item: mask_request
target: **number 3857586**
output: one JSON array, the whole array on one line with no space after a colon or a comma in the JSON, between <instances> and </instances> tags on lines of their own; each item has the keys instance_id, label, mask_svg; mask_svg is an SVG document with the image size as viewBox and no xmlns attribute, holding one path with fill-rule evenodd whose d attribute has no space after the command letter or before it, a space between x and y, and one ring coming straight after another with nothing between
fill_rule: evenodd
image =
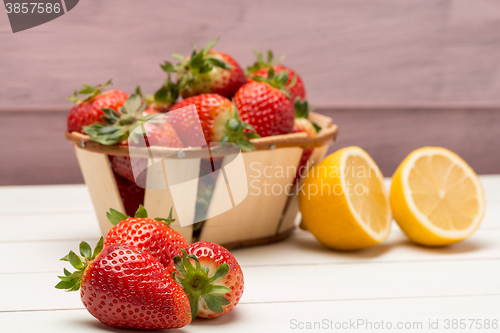
<instances>
[{"instance_id":1,"label":"number 3857586","mask_svg":"<svg viewBox=\"0 0 500 333\"><path fill-rule=\"evenodd\" d=\"M45 13L49 14L54 13L60 13L62 9L60 3L54 3L56 4L48 3L5 3L7 14L15 13L16 14L23 13L21 14L36 13L41 13L39 14Z\"/></svg>"}]
</instances>

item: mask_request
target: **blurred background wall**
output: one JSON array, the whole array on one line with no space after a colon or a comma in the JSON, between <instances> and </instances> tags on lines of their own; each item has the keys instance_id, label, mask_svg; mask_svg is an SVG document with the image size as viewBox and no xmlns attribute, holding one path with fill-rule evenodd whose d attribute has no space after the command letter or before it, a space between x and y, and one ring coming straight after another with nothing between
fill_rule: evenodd
<instances>
[{"instance_id":1,"label":"blurred background wall","mask_svg":"<svg viewBox=\"0 0 500 333\"><path fill-rule=\"evenodd\" d=\"M318 111L333 117L340 127L339 141L332 150L349 145L359 145L370 153L386 175L390 176L399 163L412 149L425 145L445 146L459 153L480 173L500 173L500 112L500 0L405 0L325 0L301 1L295 0L253 1L84 0L67 14L51 22L23 32L12 34L5 11L0 11L0 185L70 183L83 182L70 146L64 139L65 119L71 104L64 99L83 83L94 84L113 78L113 87L131 92L139 83L145 92L151 92L161 84L164 76L158 65L173 52L190 53L192 43L202 46L217 35L222 37L216 48L232 55L245 67L253 61L252 50L274 49L276 55L286 55L285 64L295 69L304 79L310 103L316 105Z\"/></svg>"}]
</instances>

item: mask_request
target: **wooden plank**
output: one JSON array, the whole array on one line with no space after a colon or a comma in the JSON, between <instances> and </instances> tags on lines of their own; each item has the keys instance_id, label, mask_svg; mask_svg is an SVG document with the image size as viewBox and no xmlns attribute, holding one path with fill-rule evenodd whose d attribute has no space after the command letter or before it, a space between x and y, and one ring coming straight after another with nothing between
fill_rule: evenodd
<instances>
[{"instance_id":1,"label":"wooden plank","mask_svg":"<svg viewBox=\"0 0 500 333\"><path fill-rule=\"evenodd\" d=\"M165 218L169 216L171 207L173 210L172 212L173 218L177 220L170 225L173 229L181 233L188 243L192 243L192 225L181 227L175 207L173 199L164 176L162 163L148 168L147 179L147 184L152 185L148 188L146 188L144 205L148 212L149 216L154 217L161 217ZM150 183L154 180L156 183L164 182L164 186L155 186L153 189L153 184ZM161 167L159 169L155 166ZM162 189L159 187L165 187Z\"/></svg>"},{"instance_id":2,"label":"wooden plank","mask_svg":"<svg viewBox=\"0 0 500 333\"><path fill-rule=\"evenodd\" d=\"M285 204L288 197L285 191L286 185L291 183L295 175L293 172L287 172L287 167L298 165L302 151L300 148L285 148L281 149L251 152L243 154L249 191L248 195L239 205L224 213L206 221L199 239L223 244L272 236L276 234L277 227ZM284 175L278 178L276 174L280 169ZM273 187L277 196L272 192Z\"/></svg>"},{"instance_id":3,"label":"wooden plank","mask_svg":"<svg viewBox=\"0 0 500 333\"><path fill-rule=\"evenodd\" d=\"M194 159L184 160L180 159L176 160L172 159L162 161L163 165L165 179L167 180L169 190L175 206L177 215L181 226L189 226L194 223L195 215L195 210L197 194L200 169L200 159Z\"/></svg>"},{"instance_id":4,"label":"wooden plank","mask_svg":"<svg viewBox=\"0 0 500 333\"><path fill-rule=\"evenodd\" d=\"M139 83L148 94L159 87L165 76L157 66L173 52L189 54L192 44L203 45L216 36L223 35L216 48L232 55L245 67L254 61L251 49L262 50L272 48L276 55L286 54L285 63L298 72L305 81L309 99L314 105L373 105L402 103L411 105L452 103L499 104L500 74L496 55L500 53L500 44L497 35L500 5L497 1L475 0L474 5L462 0L437 0L430 3L417 0L375 0L371 1L319 0L305 4L299 0L246 0L234 2L223 0L208 3L165 1L138 2L130 0L107 0L96 12L94 3L81 1L71 13L49 23L21 33L11 34L7 19L0 21L1 43L0 57L6 65L0 68L0 99L5 106L70 106L64 97L71 94L82 82L93 84L105 82L111 76L114 80L114 87L132 92ZM74 22L86 21L90 16L95 19L87 27L90 40L73 39L81 27ZM136 48L132 49L120 41L125 39ZM57 61L63 53L68 62ZM128 25L132 20L137 23L133 30ZM136 59L132 68L129 59ZM100 49L98 58L93 52ZM157 43L166 39L169 43Z\"/></svg>"},{"instance_id":5,"label":"wooden plank","mask_svg":"<svg viewBox=\"0 0 500 333\"><path fill-rule=\"evenodd\" d=\"M88 213L94 211L89 193L85 185L37 185L35 186L0 186L0 214L27 214L34 213L38 214L49 213L58 213L69 212Z\"/></svg>"},{"instance_id":6,"label":"wooden plank","mask_svg":"<svg viewBox=\"0 0 500 333\"><path fill-rule=\"evenodd\" d=\"M106 214L112 208L124 213L125 211L114 177L109 160L107 155L89 152L79 148L75 148L75 152L87 187L90 194L99 225L104 237L113 226L109 221Z\"/></svg>"},{"instance_id":7,"label":"wooden plank","mask_svg":"<svg viewBox=\"0 0 500 333\"><path fill-rule=\"evenodd\" d=\"M449 247L433 249L417 246L411 243L395 225L393 231L387 240L383 243L362 251L352 252L336 252L322 246L310 233L300 230L296 230L290 239L277 243L261 246L231 250L242 267L261 266L274 266L307 265L314 259L314 263L331 265L344 264L356 264L369 263L373 265L385 263L432 261L463 261L500 259L500 228L482 228L467 240ZM0 274L43 272L51 272L58 273L62 268L64 264L57 260L72 250L77 251L80 240L84 240L93 245L97 242L99 235L92 237L77 237L59 240L20 241L0 242L0 250L4 253L11 253L3 259L0 268ZM31 265L25 265L26 258L30 258Z\"/></svg>"},{"instance_id":8,"label":"wooden plank","mask_svg":"<svg viewBox=\"0 0 500 333\"><path fill-rule=\"evenodd\" d=\"M366 150L378 164L383 174L389 177L406 155L414 149L427 145L442 146L453 150L465 159L478 174L500 174L500 155L491 153L491 147L500 147L500 136L497 131L500 126L500 108L462 107L444 106L440 108L384 107L367 106L363 107L337 108L331 106L319 108L316 111L332 118L339 127L338 141L329 152L351 145L359 146ZM70 144L65 141L64 135L67 112L63 108L60 112L28 111L0 111L0 140L10 144L0 145L0 154L3 158L0 170L0 185L57 184L68 184L83 183L83 179L75 156ZM19 122L34 130L22 136L16 135ZM36 161L37 167L33 168L33 161ZM10 139L16 137L15 142Z\"/></svg>"},{"instance_id":9,"label":"wooden plank","mask_svg":"<svg viewBox=\"0 0 500 333\"><path fill-rule=\"evenodd\" d=\"M446 319L469 319L473 318L490 320L497 319L500 311L500 295L476 296L438 297L415 299L392 299L349 301L263 303L253 304L240 304L229 314L208 321L199 319L182 328L182 332L191 333L246 332L293 332L298 330L294 323L302 322L304 327L306 322L315 322L332 321L335 331L335 324L353 321L362 320L391 322L392 327L396 327L397 323L422 323L422 330L415 326L415 331L424 332L435 332L440 330L428 330L428 324L430 319L434 320L438 319L442 330ZM70 331L74 333L78 333L119 331L100 323L84 309L75 310L20 312L12 312L0 313L0 321L7 332L28 333L35 331L43 333L64 333ZM354 331L361 332L370 332L370 328L360 326ZM477 328L467 329L459 331L477 333ZM395 332L408 332L408 329L391 329Z\"/></svg>"},{"instance_id":10,"label":"wooden plank","mask_svg":"<svg viewBox=\"0 0 500 333\"><path fill-rule=\"evenodd\" d=\"M500 286L498 282L500 275L499 259L488 260L416 262L382 263L374 265L368 263L341 265L334 265L311 263L305 265L275 266L249 266L243 268L245 279L245 291L241 299L242 304L251 303L359 300L393 298L408 298L487 295L500 295ZM0 302L0 311L41 310L83 308L78 293L69 293L49 287L56 284L58 279L55 272L50 273L14 274L0 274L0 293L3 299L9 299L9 302ZM307 280L308 288L295 288L299 285L303 285ZM37 297L19 297L19 295L37 295ZM271 276L274 283L269 283ZM286 252L280 255L287 256Z\"/></svg>"},{"instance_id":11,"label":"wooden plank","mask_svg":"<svg viewBox=\"0 0 500 333\"><path fill-rule=\"evenodd\" d=\"M59 240L81 240L96 239L100 237L101 231L94 211L84 212L73 211L75 212L55 213L46 213L42 214L38 213L29 213L10 215L4 215L0 214L0 242L13 242L17 241L21 242Z\"/></svg>"},{"instance_id":12,"label":"wooden plank","mask_svg":"<svg viewBox=\"0 0 500 333\"><path fill-rule=\"evenodd\" d=\"M284 215L278 230L278 233L280 233L293 228L296 220L297 214L299 212L298 199L298 192L300 189L300 183L298 183L298 187L294 187L293 194L289 199L289 201L285 210ZM329 148L327 145L317 148L315 148L308 161L307 170L311 167L319 163L324 157ZM304 171L303 174L307 176L307 171Z\"/></svg>"},{"instance_id":13,"label":"wooden plank","mask_svg":"<svg viewBox=\"0 0 500 333\"><path fill-rule=\"evenodd\" d=\"M347 146L360 146L370 154L381 170L384 176L390 177L401 162L412 150L425 146L440 146L450 149L459 155L479 174L500 174L500 167L499 154L492 153L493 147L500 147L500 137L498 129L500 125L500 113L492 109L469 109L465 108L445 109L423 108L373 108L357 109L346 108L342 109L318 110L321 114L331 117L340 128L337 143L330 148L329 153Z\"/></svg>"}]
</instances>

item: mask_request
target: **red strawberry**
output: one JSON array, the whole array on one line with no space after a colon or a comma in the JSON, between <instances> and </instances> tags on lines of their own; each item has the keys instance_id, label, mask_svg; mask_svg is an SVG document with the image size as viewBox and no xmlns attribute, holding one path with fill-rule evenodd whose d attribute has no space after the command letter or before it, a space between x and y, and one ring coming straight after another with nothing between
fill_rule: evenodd
<instances>
[{"instance_id":1,"label":"red strawberry","mask_svg":"<svg viewBox=\"0 0 500 333\"><path fill-rule=\"evenodd\" d=\"M156 219L148 218L147 212L141 204L134 217L129 217L124 214L112 209L107 214L110 221L114 226L108 233L105 239L105 246L117 243L124 243L133 245L138 248L149 253L160 261L164 267L168 267L172 262L173 257L180 254L180 249L188 246L188 244L182 235L168 226L174 221L172 218L172 210L168 219L154 218Z\"/></svg>"},{"instance_id":2,"label":"red strawberry","mask_svg":"<svg viewBox=\"0 0 500 333\"><path fill-rule=\"evenodd\" d=\"M101 91L110 84L111 80L105 84L94 87L87 85L83 85L84 89L74 93L75 94L67 99L77 104L70 110L67 120L67 128L69 132L82 132L82 127L98 122L102 123L103 109L112 109L116 111L124 104L128 96L125 92L118 90L111 90L104 92ZM78 94L87 95L83 98L79 98Z\"/></svg>"},{"instance_id":3,"label":"red strawberry","mask_svg":"<svg viewBox=\"0 0 500 333\"><path fill-rule=\"evenodd\" d=\"M71 291L81 289L80 293L83 304L92 315L103 323L113 327L148 330L178 328L185 326L191 321L189 302L186 295L178 284L172 278L158 260L146 252L128 244L114 244L103 248L103 239L101 238L93 253L90 246L83 241L80 245L80 257L72 251L61 260L68 261L78 270L71 274L65 268L64 275L59 277L62 281L57 284L56 288Z\"/></svg>"},{"instance_id":4,"label":"red strawberry","mask_svg":"<svg viewBox=\"0 0 500 333\"><path fill-rule=\"evenodd\" d=\"M283 91L284 85L288 80L286 71L274 76L274 71L270 69L268 79L256 77L262 79L262 82L253 81L240 88L234 97L234 103L239 111L241 120L253 126L258 134L263 137L283 134L287 134L292 132L295 115L293 104L289 99L286 92Z\"/></svg>"},{"instance_id":5,"label":"red strawberry","mask_svg":"<svg viewBox=\"0 0 500 333\"><path fill-rule=\"evenodd\" d=\"M135 158L131 160L129 156L108 156L112 165L113 170L129 181L135 183L141 187L145 188L146 180L146 172L141 173L135 178L133 170L146 170L148 160L140 158ZM146 129L149 146L158 146L176 148L183 148L184 146L173 127L169 122L164 122L161 124L144 124L145 129ZM122 142L118 144L127 145L129 142ZM155 115L158 113L152 113L149 113ZM135 166L131 166L133 162Z\"/></svg>"},{"instance_id":6,"label":"red strawberry","mask_svg":"<svg viewBox=\"0 0 500 333\"><path fill-rule=\"evenodd\" d=\"M236 92L247 80L243 70L237 62L230 56L222 52L210 49L217 43L218 38L208 43L209 44L199 51L195 48L190 56L185 58L181 55L174 54L173 56L182 62L174 66L171 62L165 62L161 67L168 73L178 73L177 81L183 98L205 93L215 93L231 99Z\"/></svg>"},{"instance_id":7,"label":"red strawberry","mask_svg":"<svg viewBox=\"0 0 500 333\"><path fill-rule=\"evenodd\" d=\"M140 206L144 203L145 189L139 186L134 182L128 180L121 176L113 170L113 174L118 188L119 193L125 208L125 213L130 216L134 214Z\"/></svg>"},{"instance_id":8,"label":"red strawberry","mask_svg":"<svg viewBox=\"0 0 500 333\"><path fill-rule=\"evenodd\" d=\"M286 84L287 88L286 89L291 95L290 99L294 102L298 96L301 99L306 99L306 94L304 84L302 78L294 71L288 67L281 65L276 64L285 58L282 56L275 60L273 58L273 54L271 50L268 50L267 57L266 61L260 52L254 52L258 60L251 66L247 68L248 75L251 79L254 76L258 76L267 77L270 68L272 67L276 75L277 74L284 71L288 71L288 80Z\"/></svg>"},{"instance_id":9,"label":"red strawberry","mask_svg":"<svg viewBox=\"0 0 500 333\"><path fill-rule=\"evenodd\" d=\"M168 115L172 118L172 123L181 137L186 146L204 146L206 143L227 141L236 143L244 150L251 150L254 146L247 140L256 136L253 128L247 124L240 121L231 100L217 94L202 94L196 96L190 97L172 106ZM185 116L188 113L172 112L190 105L195 105L196 107L199 123L192 117ZM203 144L198 134L200 131L199 124L204 135Z\"/></svg>"},{"instance_id":10,"label":"red strawberry","mask_svg":"<svg viewBox=\"0 0 500 333\"><path fill-rule=\"evenodd\" d=\"M294 121L293 133L306 133L308 138L317 137L317 133L322 129L318 125L308 120L308 116L311 109L308 104L307 100L303 100L297 99L294 104L295 107L296 117ZM310 157L314 149L309 149L304 149L296 174L295 181L293 182L297 182L299 178L305 176L307 171L307 164Z\"/></svg>"},{"instance_id":11,"label":"red strawberry","mask_svg":"<svg viewBox=\"0 0 500 333\"><path fill-rule=\"evenodd\" d=\"M169 267L169 271L178 270L173 275L176 280L182 287L188 296L190 301L192 317L213 318L221 316L231 311L237 304L242 296L244 288L244 279L242 270L235 258L228 250L221 246L210 242L201 241L192 244L182 250L182 259L180 256L174 257L174 263Z\"/></svg>"},{"instance_id":12,"label":"red strawberry","mask_svg":"<svg viewBox=\"0 0 500 333\"><path fill-rule=\"evenodd\" d=\"M184 146L173 128L167 120L159 118L157 113L152 113L143 117L147 104L142 102L140 95L134 94L125 102L123 107L119 108L119 113L111 109L103 109L105 124L99 123L84 127L83 131L89 135L91 139L104 145L113 145L117 144L128 145L128 137L137 126L143 126L147 134L146 139L148 146L158 146L182 148ZM141 187L145 187L146 173L142 172L147 169L147 159L133 158L134 168L132 168L130 157L126 156L110 156L110 161L115 171L130 182L134 182ZM159 121L164 120L160 123L152 123L148 121L155 117ZM134 178L134 169L138 175Z\"/></svg>"},{"instance_id":13,"label":"red strawberry","mask_svg":"<svg viewBox=\"0 0 500 333\"><path fill-rule=\"evenodd\" d=\"M285 90L291 94L290 99L293 101L298 98L303 100L306 96L306 94L303 81L299 75L291 69L284 66L279 65L275 65L271 68L273 68L276 74L286 71L288 72L288 80L286 84L287 88ZM262 68L254 73L254 76L258 76L267 77L270 68Z\"/></svg>"}]
</instances>

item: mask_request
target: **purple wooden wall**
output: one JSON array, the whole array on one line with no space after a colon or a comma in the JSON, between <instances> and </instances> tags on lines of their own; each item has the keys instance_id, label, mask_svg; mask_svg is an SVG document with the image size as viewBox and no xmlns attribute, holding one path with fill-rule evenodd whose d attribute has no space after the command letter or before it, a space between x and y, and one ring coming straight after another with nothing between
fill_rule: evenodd
<instances>
[{"instance_id":1,"label":"purple wooden wall","mask_svg":"<svg viewBox=\"0 0 500 333\"><path fill-rule=\"evenodd\" d=\"M156 88L165 77L157 65L173 52L189 53L192 42L200 46L216 36L223 36L217 48L233 55L243 66L253 62L252 49L263 50L271 46L278 55L287 54L285 63L298 71L305 81L310 102L340 125L340 138L335 148L358 144L372 154L384 173L389 176L408 151L424 145L442 145L458 152L480 173L500 173L500 156L496 153L500 147L500 0L404 0L324 0L302 1L297 0L249 1L83 0L70 13L36 28L15 34L10 33L6 12L0 10L0 160L0 185L70 183L83 182L71 149L64 140L65 116L71 105L65 98L82 83L101 83L112 77L116 88L132 91L139 83L147 93Z\"/></svg>"},{"instance_id":2,"label":"purple wooden wall","mask_svg":"<svg viewBox=\"0 0 500 333\"><path fill-rule=\"evenodd\" d=\"M231 54L244 65L253 61L252 49L263 50L271 46L276 53L287 55L286 63L297 70L305 80L312 103L322 106L425 105L499 105L500 98L500 0L437 0L433 1L411 0L301 0L229 0L225 1L115 0L82 0L70 13L39 27L15 34L10 33L6 13L0 9L0 107L68 106L64 98L82 83L100 83L112 77L116 86L131 91L138 84L142 84L146 91L156 88L164 77L157 65L173 52L188 53L193 42L200 46L216 36L222 35L218 48Z\"/></svg>"}]
</instances>

